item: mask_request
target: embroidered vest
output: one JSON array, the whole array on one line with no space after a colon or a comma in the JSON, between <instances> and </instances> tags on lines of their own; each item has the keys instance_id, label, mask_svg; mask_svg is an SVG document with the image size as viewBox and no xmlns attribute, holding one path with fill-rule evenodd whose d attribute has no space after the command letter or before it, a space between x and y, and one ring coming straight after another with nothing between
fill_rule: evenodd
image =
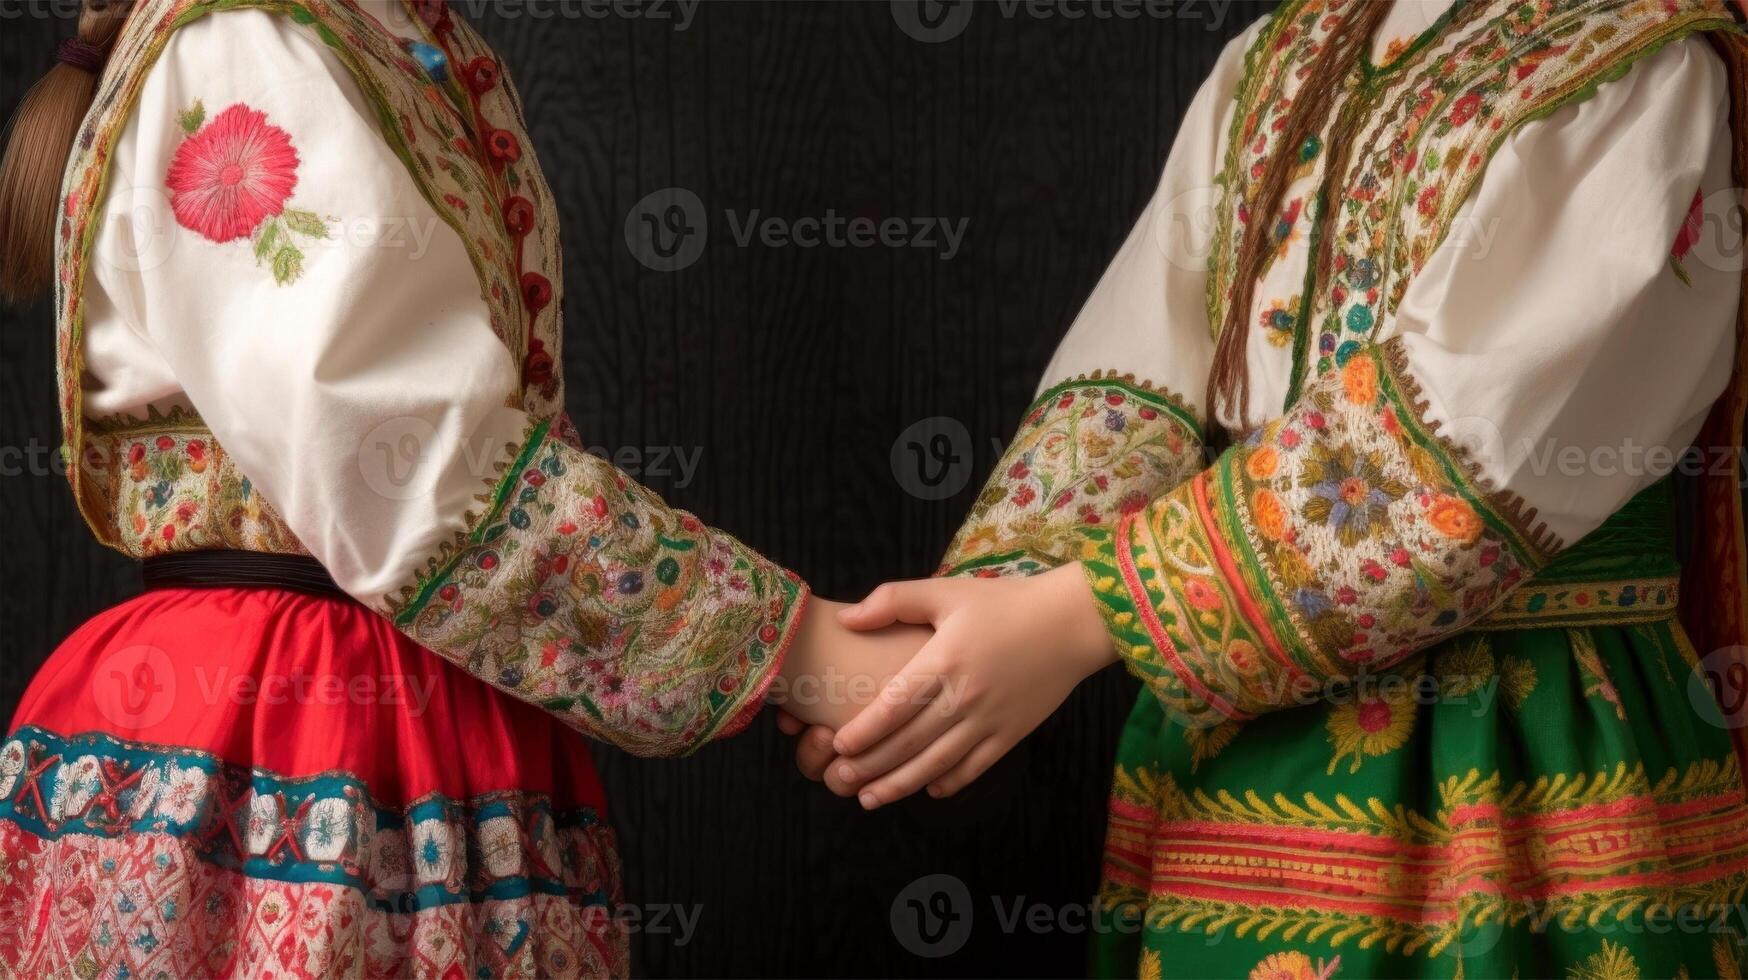
<instances>
[{"instance_id":1,"label":"embroidered vest","mask_svg":"<svg viewBox=\"0 0 1748 980\"><path fill-rule=\"evenodd\" d=\"M304 550L275 510L237 469L195 411L183 407L139 417L86 418L83 408L83 297L95 231L101 220L112 149L134 108L147 76L174 31L205 15L249 8L282 14L328 47L349 70L380 117L381 132L438 215L461 237L476 272L493 329L524 369L519 390L505 392L506 403L570 431L562 415L559 228L550 191L533 156L517 93L485 42L439 0L139 0L116 44L66 170L57 246L58 371L68 475L81 511L100 541L134 557L215 547L301 554ZM385 26L389 17L413 18L427 43L417 53Z\"/></svg>"},{"instance_id":2,"label":"embroidered vest","mask_svg":"<svg viewBox=\"0 0 1748 980\"><path fill-rule=\"evenodd\" d=\"M1365 56L1348 75L1320 132L1294 154L1295 186L1312 188L1308 202L1275 217L1253 214L1259 189L1307 69L1354 0L1290 0L1281 6L1250 48L1222 163L1207 291L1208 315L1216 333L1225 321L1244 226L1251 220L1275 220L1284 238L1303 224L1310 241L1300 268L1268 268L1263 278L1303 285L1290 310L1263 310L1262 328L1278 331L1273 342L1293 349L1293 372L1284 406L1293 404L1307 379L1342 366L1355 350L1390 335L1396 308L1413 278L1453 229L1458 212L1480 181L1495 150L1520 126L1591 94L1599 84L1622 76L1642 57L1690 34L1708 32L1730 72L1738 187L1748 175L1748 46L1730 3L1709 0L1457 0L1438 22L1381 66ZM1719 695L1726 703L1748 692L1736 674L1748 675L1748 581L1741 488L1744 413L1748 410L1748 311L1739 312L1735 372L1697 441L1729 455L1702 480L1695 553L1679 571L1654 549L1667 548L1668 487L1654 486L1513 594L1483 628L1542 627L1589 621L1599 605L1630 595L1640 608L1673 606L1679 574L1683 622L1700 654L1736 652L1717 665ZM1654 580L1607 577L1623 541L1651 542L1645 567L1663 570ZM1739 754L1748 766L1748 736L1734 728ZM1501 509L1515 514L1521 503L1504 498Z\"/></svg>"}]
</instances>

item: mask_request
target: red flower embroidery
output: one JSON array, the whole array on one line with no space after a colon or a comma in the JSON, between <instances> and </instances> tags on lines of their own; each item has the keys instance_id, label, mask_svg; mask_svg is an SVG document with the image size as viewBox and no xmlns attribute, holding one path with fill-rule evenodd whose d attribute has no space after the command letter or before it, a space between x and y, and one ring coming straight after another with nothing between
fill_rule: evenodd
<instances>
[{"instance_id":1,"label":"red flower embroidery","mask_svg":"<svg viewBox=\"0 0 1748 980\"><path fill-rule=\"evenodd\" d=\"M1462 125L1474 117L1481 107L1481 95L1477 92L1470 92L1456 102L1450 114L1450 120L1453 125Z\"/></svg>"},{"instance_id":2,"label":"red flower embroidery","mask_svg":"<svg viewBox=\"0 0 1748 980\"><path fill-rule=\"evenodd\" d=\"M179 145L165 177L177 223L218 243L248 237L264 219L280 214L297 181L298 154L287 132L267 122L265 114L238 102L222 112Z\"/></svg>"},{"instance_id":3,"label":"red flower embroidery","mask_svg":"<svg viewBox=\"0 0 1748 980\"><path fill-rule=\"evenodd\" d=\"M1691 277L1685 268L1684 261L1698 242L1703 231L1704 217L1704 203L1702 190L1696 189L1687 214L1679 230L1672 246L1670 258L1675 272L1682 281L1688 285L1692 285Z\"/></svg>"}]
</instances>

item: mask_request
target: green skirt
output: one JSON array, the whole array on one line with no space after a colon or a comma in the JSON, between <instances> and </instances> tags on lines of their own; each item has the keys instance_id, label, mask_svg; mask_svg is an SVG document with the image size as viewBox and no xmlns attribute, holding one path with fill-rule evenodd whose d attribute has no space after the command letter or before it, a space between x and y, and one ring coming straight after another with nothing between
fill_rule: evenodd
<instances>
[{"instance_id":1,"label":"green skirt","mask_svg":"<svg viewBox=\"0 0 1748 980\"><path fill-rule=\"evenodd\" d=\"M1120 740L1092 970L1101 976L1322 978L1417 977L1740 977L1746 964L1742 900L1748 881L1748 814L1741 772L1699 659L1669 609L1636 623L1619 604L1587 609L1561 581L1623 568L1605 534L1585 552L1558 563L1509 629L1475 630L1453 638L1327 701L1206 729L1183 728L1144 690ZM1669 572L1673 557L1631 560L1636 577ZM1603 588L1588 594L1616 600L1644 597Z\"/></svg>"}]
</instances>

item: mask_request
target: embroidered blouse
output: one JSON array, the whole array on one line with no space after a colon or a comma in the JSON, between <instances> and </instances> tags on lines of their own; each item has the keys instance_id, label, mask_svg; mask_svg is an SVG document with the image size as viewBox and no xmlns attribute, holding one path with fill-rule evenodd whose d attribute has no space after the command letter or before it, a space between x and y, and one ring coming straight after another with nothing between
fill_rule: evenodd
<instances>
[{"instance_id":1,"label":"embroidered blouse","mask_svg":"<svg viewBox=\"0 0 1748 980\"><path fill-rule=\"evenodd\" d=\"M1731 375L1741 269L1717 242L1733 205L1725 70L1703 36L1666 36L1676 19L1620 19L1614 34L1637 61L1605 51L1593 64L1498 47L1487 20L1512 5L1475 0L1454 12L1446 2L1397 3L1376 35L1364 78L1337 103L1320 136L1307 142L1275 226L1278 247L1246 316L1251 433L1229 411L1209 420L1204 394L1239 231L1251 219L1244 196L1260 175L1285 79L1267 69L1318 33L1317 4L1287 4L1298 21L1262 20L1228 45L1185 117L1155 195L1062 341L1016 439L948 553L945 572L998 575L1078 559L1086 564L1120 654L1167 706L1202 724L1267 712L1509 611L1536 573L1669 472ZM1647 608L1675 602L1673 583L1660 579L1598 600ZM1452 67L1498 72L1495 85L1437 87ZM1238 443L1217 456L1203 449L1211 426L1239 433ZM1336 235L1322 276L1309 266L1320 235ZM1351 168L1326 187L1324 165L1340 146ZM1344 124L1340 110L1364 96L1374 99ZM1531 39L1552 23L1514 27Z\"/></svg>"},{"instance_id":2,"label":"embroidered blouse","mask_svg":"<svg viewBox=\"0 0 1748 980\"><path fill-rule=\"evenodd\" d=\"M349 594L395 620L412 638L502 689L553 711L587 733L641 753L680 753L742 725L759 705L806 597L803 583L731 537L666 504L604 460L584 452L564 417L539 408L562 405L556 339L506 328L505 309L545 317L557 304L556 222L516 115L487 120L488 105L509 83L462 25L444 37L397 6L311 3L305 20L253 9L211 12L171 32L114 141L84 281L76 406L86 478L105 477L117 544L134 555L201 546L309 552ZM474 226L514 236L521 290L497 281L503 245ZM82 172L70 176L69 215L78 207ZM107 91L125 91L126 79L106 79Z\"/></svg>"}]
</instances>

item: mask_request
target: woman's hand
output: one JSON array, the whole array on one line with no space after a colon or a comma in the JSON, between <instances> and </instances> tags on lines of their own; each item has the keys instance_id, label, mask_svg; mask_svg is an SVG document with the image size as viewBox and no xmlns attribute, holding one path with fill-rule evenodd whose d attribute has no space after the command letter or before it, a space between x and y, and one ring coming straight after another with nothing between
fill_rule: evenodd
<instances>
[{"instance_id":1,"label":"woman's hand","mask_svg":"<svg viewBox=\"0 0 1748 980\"><path fill-rule=\"evenodd\" d=\"M848 605L814 596L809 602L792 645L768 693L767 700L801 723L834 729L849 721L864 707L874 702L885 685L923 646L933 633L925 626L899 624L855 631L840 621L840 614ZM823 737L812 732L814 740Z\"/></svg>"},{"instance_id":2,"label":"woman's hand","mask_svg":"<svg viewBox=\"0 0 1748 980\"><path fill-rule=\"evenodd\" d=\"M838 729L832 748L841 758L828 764L825 780L841 796L854 792L867 810L896 801L927 786L931 796L948 797L974 780L1054 711L1081 680L1117 658L1081 566L1073 564L1028 578L918 580L883 584L863 601L839 613L840 622L856 631L889 628L894 623L932 624L936 632L871 705ZM816 763L820 752L805 750Z\"/></svg>"}]
</instances>

